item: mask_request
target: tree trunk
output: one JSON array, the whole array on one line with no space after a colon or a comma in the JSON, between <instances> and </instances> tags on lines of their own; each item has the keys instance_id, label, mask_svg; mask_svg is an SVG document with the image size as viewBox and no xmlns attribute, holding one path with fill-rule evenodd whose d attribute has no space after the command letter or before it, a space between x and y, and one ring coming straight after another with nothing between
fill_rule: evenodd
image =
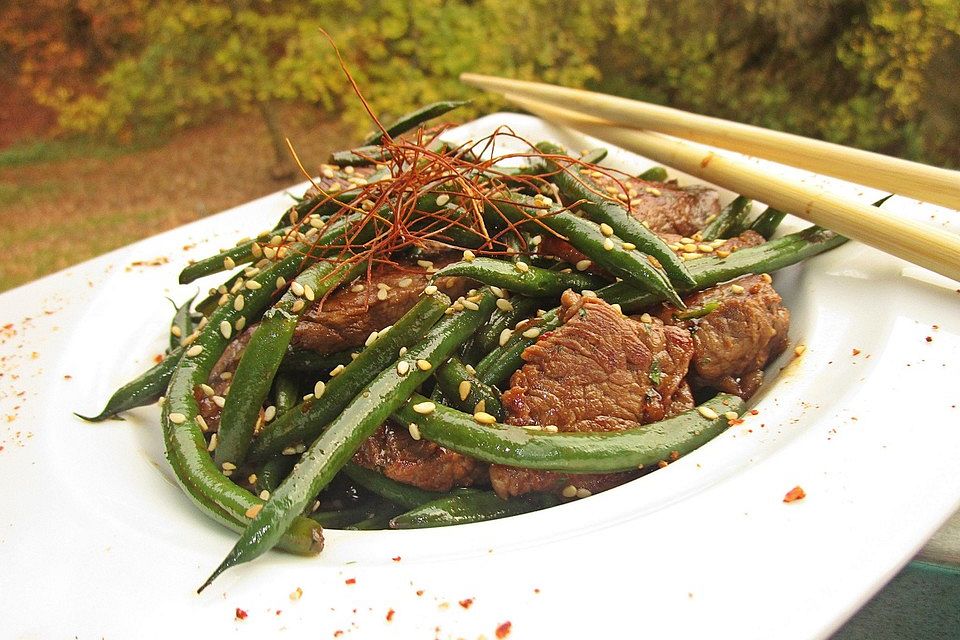
<instances>
[{"instance_id":1,"label":"tree trunk","mask_svg":"<svg viewBox=\"0 0 960 640\"><path fill-rule=\"evenodd\" d=\"M268 136L274 153L274 164L270 171L272 179L281 180L289 180L295 175L295 165L288 149L281 131L276 113L271 103L264 101L257 101L256 105L267 129Z\"/></svg>"}]
</instances>

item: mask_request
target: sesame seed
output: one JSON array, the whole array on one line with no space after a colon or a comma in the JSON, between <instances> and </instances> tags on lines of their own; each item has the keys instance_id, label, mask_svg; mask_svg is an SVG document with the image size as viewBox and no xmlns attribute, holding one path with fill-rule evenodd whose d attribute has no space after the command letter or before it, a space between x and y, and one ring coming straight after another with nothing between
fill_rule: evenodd
<instances>
[{"instance_id":1,"label":"sesame seed","mask_svg":"<svg viewBox=\"0 0 960 640\"><path fill-rule=\"evenodd\" d=\"M610 251L614 249L614 245L613 241L609 238L606 238L603 243L603 247L606 251Z\"/></svg>"},{"instance_id":2,"label":"sesame seed","mask_svg":"<svg viewBox=\"0 0 960 640\"><path fill-rule=\"evenodd\" d=\"M636 245L632 243L628 242L623 242L621 246L623 250L627 251L631 251L636 249Z\"/></svg>"},{"instance_id":3,"label":"sesame seed","mask_svg":"<svg viewBox=\"0 0 960 640\"><path fill-rule=\"evenodd\" d=\"M483 424L487 425L496 423L496 418L492 415L485 412L482 411L474 413L474 420L480 424Z\"/></svg>"},{"instance_id":4,"label":"sesame seed","mask_svg":"<svg viewBox=\"0 0 960 640\"><path fill-rule=\"evenodd\" d=\"M530 244L534 246L538 246L542 241L542 236L540 235L536 235L531 238L530 243Z\"/></svg>"},{"instance_id":5,"label":"sesame seed","mask_svg":"<svg viewBox=\"0 0 960 640\"><path fill-rule=\"evenodd\" d=\"M769 283L767 284L772 283L772 278L769 274L765 273L762 273L760 277L764 282Z\"/></svg>"},{"instance_id":6,"label":"sesame seed","mask_svg":"<svg viewBox=\"0 0 960 640\"><path fill-rule=\"evenodd\" d=\"M716 420L719 416L716 411L706 406L700 406L697 410L703 417L709 420Z\"/></svg>"},{"instance_id":7,"label":"sesame seed","mask_svg":"<svg viewBox=\"0 0 960 640\"><path fill-rule=\"evenodd\" d=\"M302 588L298 587L289 595L290 601L295 601L300 599L303 593Z\"/></svg>"},{"instance_id":8,"label":"sesame seed","mask_svg":"<svg viewBox=\"0 0 960 640\"><path fill-rule=\"evenodd\" d=\"M220 379L225 381L229 380L233 377L233 373L231 372L223 372L219 374Z\"/></svg>"},{"instance_id":9,"label":"sesame seed","mask_svg":"<svg viewBox=\"0 0 960 640\"><path fill-rule=\"evenodd\" d=\"M572 498L576 497L577 493L577 488L573 485L569 485L564 487L561 493L563 497L568 498Z\"/></svg>"},{"instance_id":10,"label":"sesame seed","mask_svg":"<svg viewBox=\"0 0 960 640\"><path fill-rule=\"evenodd\" d=\"M304 288L304 296L307 300L311 302L315 300L315 295L314 291L310 285L304 285L303 290Z\"/></svg>"},{"instance_id":11,"label":"sesame seed","mask_svg":"<svg viewBox=\"0 0 960 640\"><path fill-rule=\"evenodd\" d=\"M408 431L410 435L415 441L419 441L421 438L421 436L418 425L415 423L410 423L408 426Z\"/></svg>"},{"instance_id":12,"label":"sesame seed","mask_svg":"<svg viewBox=\"0 0 960 640\"><path fill-rule=\"evenodd\" d=\"M425 260L419 259L421 260L417 260L417 265L425 269L429 269L433 267L433 262L431 261Z\"/></svg>"},{"instance_id":13,"label":"sesame seed","mask_svg":"<svg viewBox=\"0 0 960 640\"><path fill-rule=\"evenodd\" d=\"M269 499L270 497L270 492L265 489L260 492L259 497L261 499L265 501Z\"/></svg>"},{"instance_id":14,"label":"sesame seed","mask_svg":"<svg viewBox=\"0 0 960 640\"><path fill-rule=\"evenodd\" d=\"M472 250L466 249L463 253L463 261L471 262L475 260L476 256Z\"/></svg>"},{"instance_id":15,"label":"sesame seed","mask_svg":"<svg viewBox=\"0 0 960 640\"><path fill-rule=\"evenodd\" d=\"M518 272L525 273L529 271L529 265L521 261L517 261L515 264L515 268Z\"/></svg>"},{"instance_id":16,"label":"sesame seed","mask_svg":"<svg viewBox=\"0 0 960 640\"><path fill-rule=\"evenodd\" d=\"M187 350L185 354L190 357L196 356L203 352L203 346L199 345L194 345Z\"/></svg>"},{"instance_id":17,"label":"sesame seed","mask_svg":"<svg viewBox=\"0 0 960 640\"><path fill-rule=\"evenodd\" d=\"M256 258L260 258L263 254L262 248L259 244L255 243L251 246L251 252L252 256Z\"/></svg>"},{"instance_id":18,"label":"sesame seed","mask_svg":"<svg viewBox=\"0 0 960 640\"><path fill-rule=\"evenodd\" d=\"M432 364L428 360L422 359L418 359L416 362L416 367L422 371L428 371L432 368Z\"/></svg>"},{"instance_id":19,"label":"sesame seed","mask_svg":"<svg viewBox=\"0 0 960 640\"><path fill-rule=\"evenodd\" d=\"M681 254L681 258L686 261L696 259L700 257L700 253L687 252L685 252Z\"/></svg>"},{"instance_id":20,"label":"sesame seed","mask_svg":"<svg viewBox=\"0 0 960 640\"><path fill-rule=\"evenodd\" d=\"M590 497L592 494L588 489L584 488L578 488L576 492L576 497L579 499Z\"/></svg>"},{"instance_id":21,"label":"sesame seed","mask_svg":"<svg viewBox=\"0 0 960 640\"><path fill-rule=\"evenodd\" d=\"M543 428L544 431L552 433L557 433L559 428L555 425L545 425Z\"/></svg>"},{"instance_id":22,"label":"sesame seed","mask_svg":"<svg viewBox=\"0 0 960 640\"><path fill-rule=\"evenodd\" d=\"M501 288L494 285L490 285L489 287L492 292L499 298L504 298L508 297L507 293Z\"/></svg>"},{"instance_id":23,"label":"sesame seed","mask_svg":"<svg viewBox=\"0 0 960 640\"><path fill-rule=\"evenodd\" d=\"M276 279L275 286L276 284L276 289L282 289L286 284L286 279L281 276L280 276Z\"/></svg>"},{"instance_id":24,"label":"sesame seed","mask_svg":"<svg viewBox=\"0 0 960 640\"><path fill-rule=\"evenodd\" d=\"M244 307L245 301L242 295L238 295L234 298L233 307L235 311L241 311Z\"/></svg>"},{"instance_id":25,"label":"sesame seed","mask_svg":"<svg viewBox=\"0 0 960 640\"><path fill-rule=\"evenodd\" d=\"M592 260L585 259L577 262L575 266L578 271L583 271L587 269L592 265Z\"/></svg>"},{"instance_id":26,"label":"sesame seed","mask_svg":"<svg viewBox=\"0 0 960 640\"><path fill-rule=\"evenodd\" d=\"M157 402L160 407L164 406L166 399L164 396L160 396Z\"/></svg>"},{"instance_id":27,"label":"sesame seed","mask_svg":"<svg viewBox=\"0 0 960 640\"><path fill-rule=\"evenodd\" d=\"M269 242L270 245L275 247L280 245L282 241L282 237L279 235L275 235L273 236L272 236Z\"/></svg>"},{"instance_id":28,"label":"sesame seed","mask_svg":"<svg viewBox=\"0 0 960 640\"><path fill-rule=\"evenodd\" d=\"M511 312L515 309L512 304L509 300L502 298L498 298L496 302L497 308L505 312Z\"/></svg>"},{"instance_id":29,"label":"sesame seed","mask_svg":"<svg viewBox=\"0 0 960 640\"><path fill-rule=\"evenodd\" d=\"M715 250L715 255L720 258L724 258L729 257L730 253L729 251L723 250Z\"/></svg>"},{"instance_id":30,"label":"sesame seed","mask_svg":"<svg viewBox=\"0 0 960 640\"><path fill-rule=\"evenodd\" d=\"M648 313L643 313L640 318L640 321L643 323L648 324L652 323L652 318L650 314Z\"/></svg>"},{"instance_id":31,"label":"sesame seed","mask_svg":"<svg viewBox=\"0 0 960 640\"><path fill-rule=\"evenodd\" d=\"M445 194L440 194L436 199L436 206L442 207L447 204L450 200L449 195Z\"/></svg>"},{"instance_id":32,"label":"sesame seed","mask_svg":"<svg viewBox=\"0 0 960 640\"><path fill-rule=\"evenodd\" d=\"M741 285L735 284L734 284L730 286L730 290L734 293L736 294L740 294L744 293L745 289Z\"/></svg>"},{"instance_id":33,"label":"sesame seed","mask_svg":"<svg viewBox=\"0 0 960 640\"><path fill-rule=\"evenodd\" d=\"M474 311L479 311L479 306L475 302L468 300L464 300L460 302L464 308ZM500 301L502 300L498 300L498 302Z\"/></svg>"},{"instance_id":34,"label":"sesame seed","mask_svg":"<svg viewBox=\"0 0 960 640\"><path fill-rule=\"evenodd\" d=\"M244 281L241 277L233 284L229 292L235 294L242 290L244 286Z\"/></svg>"},{"instance_id":35,"label":"sesame seed","mask_svg":"<svg viewBox=\"0 0 960 640\"><path fill-rule=\"evenodd\" d=\"M437 293L438 289L435 285L428 285L428 286L424 288L424 293L428 295L432 295Z\"/></svg>"},{"instance_id":36,"label":"sesame seed","mask_svg":"<svg viewBox=\"0 0 960 640\"><path fill-rule=\"evenodd\" d=\"M183 424L186 420L186 416L182 413L170 413L168 417L170 421L175 424Z\"/></svg>"},{"instance_id":37,"label":"sesame seed","mask_svg":"<svg viewBox=\"0 0 960 640\"><path fill-rule=\"evenodd\" d=\"M508 328L501 331L498 342L499 346L503 346L509 341L513 334L513 331Z\"/></svg>"},{"instance_id":38,"label":"sesame seed","mask_svg":"<svg viewBox=\"0 0 960 640\"><path fill-rule=\"evenodd\" d=\"M181 337L182 333L181 327L174 325L172 326L171 327L171 334L176 337Z\"/></svg>"},{"instance_id":39,"label":"sesame seed","mask_svg":"<svg viewBox=\"0 0 960 640\"><path fill-rule=\"evenodd\" d=\"M714 251L714 247L708 244L699 244L698 243L697 248L700 252L706 253L710 253Z\"/></svg>"},{"instance_id":40,"label":"sesame seed","mask_svg":"<svg viewBox=\"0 0 960 640\"><path fill-rule=\"evenodd\" d=\"M481 399L481 400L477 402L474 408L474 413L485 412L485 400Z\"/></svg>"},{"instance_id":41,"label":"sesame seed","mask_svg":"<svg viewBox=\"0 0 960 640\"><path fill-rule=\"evenodd\" d=\"M461 401L465 401L469 395L472 385L472 383L468 380L464 380L459 383L458 390Z\"/></svg>"},{"instance_id":42,"label":"sesame seed","mask_svg":"<svg viewBox=\"0 0 960 640\"><path fill-rule=\"evenodd\" d=\"M257 290L261 288L261 284L254 280L250 280L245 283L245 287L250 290Z\"/></svg>"},{"instance_id":43,"label":"sesame seed","mask_svg":"<svg viewBox=\"0 0 960 640\"><path fill-rule=\"evenodd\" d=\"M294 447L290 446L285 448L284 448L281 453L287 456L296 454L296 450Z\"/></svg>"},{"instance_id":44,"label":"sesame seed","mask_svg":"<svg viewBox=\"0 0 960 640\"><path fill-rule=\"evenodd\" d=\"M398 375L404 376L408 373L410 368L410 362L403 360L398 362L396 368Z\"/></svg>"},{"instance_id":45,"label":"sesame seed","mask_svg":"<svg viewBox=\"0 0 960 640\"><path fill-rule=\"evenodd\" d=\"M265 409L264 414L264 422L270 422L276 416L277 410L276 406L270 405Z\"/></svg>"},{"instance_id":46,"label":"sesame seed","mask_svg":"<svg viewBox=\"0 0 960 640\"><path fill-rule=\"evenodd\" d=\"M612 228L609 224L605 223L601 223L599 226L601 232L604 236L608 237L612 236L614 232Z\"/></svg>"},{"instance_id":47,"label":"sesame seed","mask_svg":"<svg viewBox=\"0 0 960 640\"><path fill-rule=\"evenodd\" d=\"M224 320L220 323L219 327L220 331L224 338L229 340L231 336L232 332L232 327L229 321Z\"/></svg>"},{"instance_id":48,"label":"sesame seed","mask_svg":"<svg viewBox=\"0 0 960 640\"><path fill-rule=\"evenodd\" d=\"M733 411L729 411L724 413L724 417L729 421L733 421L739 419L739 416L737 412Z\"/></svg>"},{"instance_id":49,"label":"sesame seed","mask_svg":"<svg viewBox=\"0 0 960 640\"><path fill-rule=\"evenodd\" d=\"M581 291L581 295L586 298L596 298L598 297L595 291L585 289Z\"/></svg>"},{"instance_id":50,"label":"sesame seed","mask_svg":"<svg viewBox=\"0 0 960 640\"><path fill-rule=\"evenodd\" d=\"M372 331L365 341L365 346L369 347L376 341L380 334L376 331Z\"/></svg>"},{"instance_id":51,"label":"sesame seed","mask_svg":"<svg viewBox=\"0 0 960 640\"><path fill-rule=\"evenodd\" d=\"M304 402L308 402L314 400L316 396L312 393L310 393L303 396L302 399Z\"/></svg>"},{"instance_id":52,"label":"sesame seed","mask_svg":"<svg viewBox=\"0 0 960 640\"><path fill-rule=\"evenodd\" d=\"M195 418L195 420L203 433L207 432L209 428L205 420L202 415L198 414Z\"/></svg>"},{"instance_id":53,"label":"sesame seed","mask_svg":"<svg viewBox=\"0 0 960 640\"><path fill-rule=\"evenodd\" d=\"M430 401L426 401L413 405L413 411L419 414L427 415L433 412L436 408L435 403Z\"/></svg>"},{"instance_id":54,"label":"sesame seed","mask_svg":"<svg viewBox=\"0 0 960 640\"><path fill-rule=\"evenodd\" d=\"M659 189L652 187L645 187L645 191L650 194L655 196L659 196L661 195L661 191Z\"/></svg>"},{"instance_id":55,"label":"sesame seed","mask_svg":"<svg viewBox=\"0 0 960 640\"><path fill-rule=\"evenodd\" d=\"M806 346L801 344L795 347L794 352L796 356L801 356L806 350Z\"/></svg>"},{"instance_id":56,"label":"sesame seed","mask_svg":"<svg viewBox=\"0 0 960 640\"><path fill-rule=\"evenodd\" d=\"M388 297L388 293L386 289L379 289L376 295L376 298L381 301L385 301Z\"/></svg>"},{"instance_id":57,"label":"sesame seed","mask_svg":"<svg viewBox=\"0 0 960 640\"><path fill-rule=\"evenodd\" d=\"M225 406L226 399L222 396L218 395L211 396L211 400L221 409Z\"/></svg>"},{"instance_id":58,"label":"sesame seed","mask_svg":"<svg viewBox=\"0 0 960 640\"><path fill-rule=\"evenodd\" d=\"M619 313L617 314L623 315L622 308L620 304L619 303L615 303L611 305L609 305Z\"/></svg>"},{"instance_id":59,"label":"sesame seed","mask_svg":"<svg viewBox=\"0 0 960 640\"><path fill-rule=\"evenodd\" d=\"M234 327L236 331L242 331L245 326L246 322L246 317L240 317L234 322Z\"/></svg>"},{"instance_id":60,"label":"sesame seed","mask_svg":"<svg viewBox=\"0 0 960 640\"><path fill-rule=\"evenodd\" d=\"M341 364L330 371L330 377L335 377L345 369L345 365Z\"/></svg>"},{"instance_id":61,"label":"sesame seed","mask_svg":"<svg viewBox=\"0 0 960 640\"><path fill-rule=\"evenodd\" d=\"M229 301L229 297L228 294L224 294L218 298L217 305L220 306L224 306Z\"/></svg>"},{"instance_id":62,"label":"sesame seed","mask_svg":"<svg viewBox=\"0 0 960 640\"><path fill-rule=\"evenodd\" d=\"M316 381L314 388L314 397L318 398L322 397L325 391L326 384L322 381Z\"/></svg>"},{"instance_id":63,"label":"sesame seed","mask_svg":"<svg viewBox=\"0 0 960 640\"><path fill-rule=\"evenodd\" d=\"M245 516L248 518L255 518L259 514L263 507L263 505L258 503L253 505L245 511Z\"/></svg>"},{"instance_id":64,"label":"sesame seed","mask_svg":"<svg viewBox=\"0 0 960 640\"><path fill-rule=\"evenodd\" d=\"M358 293L364 291L366 287L362 284L353 285L350 289L351 292Z\"/></svg>"},{"instance_id":65,"label":"sesame seed","mask_svg":"<svg viewBox=\"0 0 960 640\"><path fill-rule=\"evenodd\" d=\"M226 462L222 463L221 468L226 471L231 471L237 469L236 465L230 462Z\"/></svg>"},{"instance_id":66,"label":"sesame seed","mask_svg":"<svg viewBox=\"0 0 960 640\"><path fill-rule=\"evenodd\" d=\"M249 267L244 270L244 277L250 278L255 276L259 274L261 270L255 267Z\"/></svg>"},{"instance_id":67,"label":"sesame seed","mask_svg":"<svg viewBox=\"0 0 960 640\"><path fill-rule=\"evenodd\" d=\"M405 345L399 349L398 353L400 357L404 356L407 353L408 349Z\"/></svg>"},{"instance_id":68,"label":"sesame seed","mask_svg":"<svg viewBox=\"0 0 960 640\"><path fill-rule=\"evenodd\" d=\"M523 337L531 339L540 336L540 329L536 327L531 328L526 330L522 332Z\"/></svg>"},{"instance_id":69,"label":"sesame seed","mask_svg":"<svg viewBox=\"0 0 960 640\"><path fill-rule=\"evenodd\" d=\"M304 309L306 305L305 301L301 299L298 299L292 304L290 309L292 313L299 313Z\"/></svg>"},{"instance_id":70,"label":"sesame seed","mask_svg":"<svg viewBox=\"0 0 960 640\"><path fill-rule=\"evenodd\" d=\"M208 453L213 451L217 448L219 438L217 433L211 434L211 438L207 448Z\"/></svg>"},{"instance_id":71,"label":"sesame seed","mask_svg":"<svg viewBox=\"0 0 960 640\"><path fill-rule=\"evenodd\" d=\"M410 286L413 282L413 279L409 277L405 277L398 281L397 285L401 288L406 288Z\"/></svg>"}]
</instances>

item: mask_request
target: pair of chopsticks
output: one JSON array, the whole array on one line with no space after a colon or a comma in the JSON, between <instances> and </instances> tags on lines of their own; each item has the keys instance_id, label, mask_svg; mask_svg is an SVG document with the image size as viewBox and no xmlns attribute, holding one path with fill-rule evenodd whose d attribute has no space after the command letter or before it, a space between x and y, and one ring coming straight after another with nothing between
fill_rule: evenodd
<instances>
[{"instance_id":1,"label":"pair of chopsticks","mask_svg":"<svg viewBox=\"0 0 960 640\"><path fill-rule=\"evenodd\" d=\"M552 85L473 74L461 74L462 82L499 94L530 113L638 153L650 159L790 213L960 282L960 236L886 213L868 205L846 199L819 188L776 176L741 158L716 152L702 145L707 144L771 160L960 210L960 172L952 171L794 135L603 94Z\"/></svg>"}]
</instances>

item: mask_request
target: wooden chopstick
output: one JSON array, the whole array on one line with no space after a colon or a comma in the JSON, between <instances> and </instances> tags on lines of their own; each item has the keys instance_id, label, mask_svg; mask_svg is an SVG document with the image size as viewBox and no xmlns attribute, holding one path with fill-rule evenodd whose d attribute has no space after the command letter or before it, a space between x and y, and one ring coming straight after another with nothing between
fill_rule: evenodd
<instances>
[{"instance_id":1,"label":"wooden chopstick","mask_svg":"<svg viewBox=\"0 0 960 640\"><path fill-rule=\"evenodd\" d=\"M607 121L507 93L505 98L536 115L606 141L730 190L790 213L960 282L960 236L889 214L869 205L848 200L829 192L771 174L744 160L719 153L701 145L661 134L613 125Z\"/></svg>"},{"instance_id":2,"label":"wooden chopstick","mask_svg":"<svg viewBox=\"0 0 960 640\"><path fill-rule=\"evenodd\" d=\"M605 119L622 126L653 131L782 163L879 189L960 210L960 171L953 171L822 141L745 124L686 112L671 108L599 93L547 84L466 73L461 75L462 82L496 93L509 93L569 110Z\"/></svg>"}]
</instances>

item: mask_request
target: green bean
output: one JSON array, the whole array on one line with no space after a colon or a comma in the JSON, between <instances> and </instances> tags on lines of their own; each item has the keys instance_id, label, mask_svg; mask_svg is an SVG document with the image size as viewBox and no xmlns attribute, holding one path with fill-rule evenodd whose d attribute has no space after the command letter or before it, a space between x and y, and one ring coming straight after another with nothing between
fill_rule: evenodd
<instances>
[{"instance_id":1,"label":"green bean","mask_svg":"<svg viewBox=\"0 0 960 640\"><path fill-rule=\"evenodd\" d=\"M465 493L458 493L442 497L432 502L423 504L393 518L390 522L391 529L410 529L448 526L486 521L518 515L554 506L560 502L559 498L549 494L537 493L507 500L501 498L491 491Z\"/></svg>"},{"instance_id":2,"label":"green bean","mask_svg":"<svg viewBox=\"0 0 960 640\"><path fill-rule=\"evenodd\" d=\"M482 402L484 411L498 418L502 418L503 412L498 393L479 379L475 374L471 373L460 359L454 356L436 370L435 378L439 389L450 405L465 411L472 412Z\"/></svg>"},{"instance_id":3,"label":"green bean","mask_svg":"<svg viewBox=\"0 0 960 640\"><path fill-rule=\"evenodd\" d=\"M476 367L478 379L488 385L500 385L506 382L512 373L522 365L521 353L537 340L539 336L560 326L559 311L555 308L547 311L544 315L537 319L535 324L521 332L514 332L505 344L495 349L482 359ZM530 330L536 327L536 331Z\"/></svg>"},{"instance_id":4,"label":"green bean","mask_svg":"<svg viewBox=\"0 0 960 640\"><path fill-rule=\"evenodd\" d=\"M313 512L306 516L328 528L343 528L349 525L374 517L385 508L395 508L390 503L383 500L373 499L364 504L346 508L334 510Z\"/></svg>"},{"instance_id":5,"label":"green bean","mask_svg":"<svg viewBox=\"0 0 960 640\"><path fill-rule=\"evenodd\" d=\"M352 349L330 354L322 354L308 349L288 348L280 365L280 371L289 372L306 372L329 371L340 365L346 366L353 360L352 355L356 350Z\"/></svg>"},{"instance_id":6,"label":"green bean","mask_svg":"<svg viewBox=\"0 0 960 640\"><path fill-rule=\"evenodd\" d=\"M666 169L661 166L655 166L648 169L637 176L638 179L650 182L667 182L668 176Z\"/></svg>"},{"instance_id":7,"label":"green bean","mask_svg":"<svg viewBox=\"0 0 960 640\"><path fill-rule=\"evenodd\" d=\"M375 431L430 375L430 369L438 366L449 357L458 346L469 337L490 313L494 297L489 291L478 294L477 310L466 309L445 317L418 343L411 348L398 362L405 362L409 368L404 374L392 366L380 373L363 393L355 398L308 449L287 480L282 483L255 517L226 558L199 590L204 588L226 569L258 557L273 546L297 515L349 460L361 443ZM421 411L432 411L433 404L417 407ZM412 408L414 415L423 415ZM422 359L429 367L419 364Z\"/></svg>"},{"instance_id":8,"label":"green bean","mask_svg":"<svg viewBox=\"0 0 960 640\"><path fill-rule=\"evenodd\" d=\"M480 425L472 416L441 405L428 416L419 416L411 407L424 400L416 394L394 414L398 422L416 421L422 437L449 449L485 462L532 469L573 473L606 473L632 470L692 451L725 430L728 425L727 412L742 413L746 404L740 397L726 394L720 394L699 407L662 421L615 432L584 432L552 433L504 424Z\"/></svg>"},{"instance_id":9,"label":"green bean","mask_svg":"<svg viewBox=\"0 0 960 640\"><path fill-rule=\"evenodd\" d=\"M194 324L191 312L191 307L198 294L198 291L192 297L179 307L174 303L175 313L171 324L170 335L171 333L170 342L167 352L169 354L181 345L181 341L194 331Z\"/></svg>"},{"instance_id":10,"label":"green bean","mask_svg":"<svg viewBox=\"0 0 960 640\"><path fill-rule=\"evenodd\" d=\"M279 373L274 380L274 402L278 415L283 414L294 406L299 401L299 387L298 380L293 376L283 373Z\"/></svg>"},{"instance_id":11,"label":"green bean","mask_svg":"<svg viewBox=\"0 0 960 640\"><path fill-rule=\"evenodd\" d=\"M130 409L151 404L158 401L166 389L171 375L186 349L181 346L170 352L164 359L136 378L121 387L111 396L103 410L97 416L86 416L75 413L76 416L89 422L98 422L114 416Z\"/></svg>"},{"instance_id":12,"label":"green bean","mask_svg":"<svg viewBox=\"0 0 960 640\"><path fill-rule=\"evenodd\" d=\"M254 239L243 241L236 246L190 264L181 271L179 278L179 284L188 284L202 277L216 273L233 270L237 266L254 261L254 245L272 236L285 237L292 228L286 227L269 232L263 232Z\"/></svg>"},{"instance_id":13,"label":"green bean","mask_svg":"<svg viewBox=\"0 0 960 640\"><path fill-rule=\"evenodd\" d=\"M557 205L551 204L546 208L533 198L507 192L497 198L496 205L490 202L486 205L515 223L540 224L567 238L571 244L608 272L642 289L653 291L665 296L676 305L682 307L683 303L674 287L662 272L651 265L647 256L633 248L624 249L624 240L614 235L607 235L595 224L567 212L562 212ZM535 222L526 222L535 217Z\"/></svg>"},{"instance_id":14,"label":"green bean","mask_svg":"<svg viewBox=\"0 0 960 640\"><path fill-rule=\"evenodd\" d=\"M710 241L720 238L728 238L738 236L746 227L745 222L752 208L752 200L743 196L739 196L731 202L712 220L701 230L700 234L704 241Z\"/></svg>"},{"instance_id":15,"label":"green bean","mask_svg":"<svg viewBox=\"0 0 960 640\"><path fill-rule=\"evenodd\" d=\"M365 468L352 462L348 462L342 470L351 480L369 491L382 497L393 503L409 509L437 499L441 494L433 491L428 491L390 479L377 471Z\"/></svg>"},{"instance_id":16,"label":"green bean","mask_svg":"<svg viewBox=\"0 0 960 640\"><path fill-rule=\"evenodd\" d=\"M272 493L289 474L293 467L296 461L293 456L287 456L279 455L269 459L260 466L256 474L257 477L256 486L258 494L265 490Z\"/></svg>"},{"instance_id":17,"label":"green bean","mask_svg":"<svg viewBox=\"0 0 960 640\"><path fill-rule=\"evenodd\" d=\"M607 224L612 232L641 251L656 259L672 282L679 288L692 286L693 281L685 264L658 235L645 226L620 205L600 195L596 189L589 186L593 181L583 175L580 168L573 163L564 169L556 162L548 159L547 164L552 173L551 180L570 202L581 201L579 207L588 218L599 224ZM562 148L550 143L539 143L536 147L545 153L558 155L564 152Z\"/></svg>"},{"instance_id":18,"label":"green bean","mask_svg":"<svg viewBox=\"0 0 960 640\"><path fill-rule=\"evenodd\" d=\"M211 288L208 296L195 305L195 311L205 317L209 317L217 307L220 299L222 298L223 293L231 291L235 285L237 281L243 279L243 271L233 275L225 282L217 288Z\"/></svg>"},{"instance_id":19,"label":"green bean","mask_svg":"<svg viewBox=\"0 0 960 640\"><path fill-rule=\"evenodd\" d=\"M413 129L427 121L445 114L469 102L470 101L440 101L423 106L402 116L383 130L376 131L368 136L362 141L361 146L376 145L382 144L384 136L388 136L392 138L407 132Z\"/></svg>"},{"instance_id":20,"label":"green bean","mask_svg":"<svg viewBox=\"0 0 960 640\"><path fill-rule=\"evenodd\" d=\"M470 354L478 360L496 348L505 330L512 330L516 325L520 321L534 316L537 310L545 306L550 307L553 303L548 299L516 295L510 297L510 307L495 310L490 319L478 332L474 338Z\"/></svg>"},{"instance_id":21,"label":"green bean","mask_svg":"<svg viewBox=\"0 0 960 640\"><path fill-rule=\"evenodd\" d=\"M206 381L212 368L229 342L220 329L222 323L233 325L240 320L258 316L269 303L278 277L291 278L303 265L306 245L293 245L287 256L265 268L248 281L243 290L233 297L243 296L244 303L239 311L231 300L216 309L205 326L190 345L171 376L161 416L167 457L182 488L207 508L206 512L222 521L221 510L237 522L244 522L262 501L234 483L215 465L208 452L208 446L203 434L198 403L194 394L196 388ZM303 554L316 554L322 547L322 531L318 524L305 519L292 520L285 535L287 547ZM339 227L341 234L347 230L348 224L346 220ZM208 505L216 505L216 511Z\"/></svg>"},{"instance_id":22,"label":"green bean","mask_svg":"<svg viewBox=\"0 0 960 640\"><path fill-rule=\"evenodd\" d=\"M350 280L367 267L364 262L354 264L323 261L310 266L300 273L290 285L286 293L264 315L245 348L233 376L233 380L221 415L219 431L219 444L214 453L214 460L219 465L230 463L236 466L244 461L262 407L286 350L292 338L298 321L308 302L316 297L321 298L328 292L343 282ZM229 324L226 329L229 336Z\"/></svg>"},{"instance_id":23,"label":"green bean","mask_svg":"<svg viewBox=\"0 0 960 640\"><path fill-rule=\"evenodd\" d=\"M579 159L580 163L593 164L597 164L603 161L608 156L608 150L605 148L600 147L587 150Z\"/></svg>"},{"instance_id":24,"label":"green bean","mask_svg":"<svg viewBox=\"0 0 960 640\"><path fill-rule=\"evenodd\" d=\"M769 207L759 215L750 225L750 229L761 235L768 240L772 237L778 227L787 213L772 207Z\"/></svg>"},{"instance_id":25,"label":"green bean","mask_svg":"<svg viewBox=\"0 0 960 640\"><path fill-rule=\"evenodd\" d=\"M443 313L449 301L446 297L425 295L418 303L382 335L378 335L375 342L364 350L324 386L322 397L306 401L277 418L264 430L253 444L249 453L250 459L259 460L281 452L286 448L295 444L309 442L316 438L327 424L343 411L353 398L359 393L386 367L396 360L399 350L413 344L423 336Z\"/></svg>"},{"instance_id":26,"label":"green bean","mask_svg":"<svg viewBox=\"0 0 960 640\"><path fill-rule=\"evenodd\" d=\"M516 263L492 258L480 257L472 260L453 263L439 270L433 277L438 278L446 276L464 276L486 284L500 287L513 292L533 296L558 296L568 289L579 291L586 289L595 289L605 284L604 278L580 272L564 273L527 265L526 269L522 271L517 268Z\"/></svg>"},{"instance_id":27,"label":"green bean","mask_svg":"<svg viewBox=\"0 0 960 640\"><path fill-rule=\"evenodd\" d=\"M388 503L384 503L381 511L363 520L357 522L345 527L346 530L355 530L359 531L374 530L381 530L389 528L389 523L392 518L403 512L404 508Z\"/></svg>"},{"instance_id":28,"label":"green bean","mask_svg":"<svg viewBox=\"0 0 960 640\"><path fill-rule=\"evenodd\" d=\"M351 166L369 166L377 163L386 161L392 159L392 154L381 146L377 145L360 146L353 149L331 152L328 163L342 167Z\"/></svg>"}]
</instances>

